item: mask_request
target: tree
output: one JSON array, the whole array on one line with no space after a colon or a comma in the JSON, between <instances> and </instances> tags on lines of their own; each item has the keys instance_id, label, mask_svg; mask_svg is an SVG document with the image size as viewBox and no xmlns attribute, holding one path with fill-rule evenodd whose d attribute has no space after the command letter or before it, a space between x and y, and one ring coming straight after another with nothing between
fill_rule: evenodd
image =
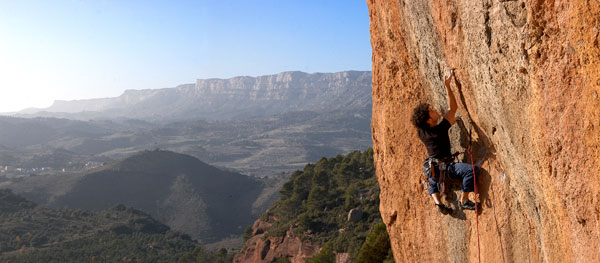
<instances>
[{"instance_id":1,"label":"tree","mask_svg":"<svg viewBox=\"0 0 600 263\"><path fill-rule=\"evenodd\" d=\"M312 257L307 259L306 263L335 263L335 255L333 251L332 247L330 243L325 243L321 249L319 253Z\"/></svg>"},{"instance_id":2,"label":"tree","mask_svg":"<svg viewBox=\"0 0 600 263\"><path fill-rule=\"evenodd\" d=\"M245 229L243 238L244 242L245 242L252 237L252 234L253 230L251 226L249 226Z\"/></svg>"},{"instance_id":3,"label":"tree","mask_svg":"<svg viewBox=\"0 0 600 263\"><path fill-rule=\"evenodd\" d=\"M311 209L319 210L323 209L326 205L328 200L329 182L329 175L324 171L316 172L312 178L312 188L308 196L308 208Z\"/></svg>"},{"instance_id":4,"label":"tree","mask_svg":"<svg viewBox=\"0 0 600 263\"><path fill-rule=\"evenodd\" d=\"M391 248L390 244L390 240L384 223L378 223L374 228L368 236L365 242L361 248L357 257L354 263L369 263L384 262L389 256Z\"/></svg>"}]
</instances>

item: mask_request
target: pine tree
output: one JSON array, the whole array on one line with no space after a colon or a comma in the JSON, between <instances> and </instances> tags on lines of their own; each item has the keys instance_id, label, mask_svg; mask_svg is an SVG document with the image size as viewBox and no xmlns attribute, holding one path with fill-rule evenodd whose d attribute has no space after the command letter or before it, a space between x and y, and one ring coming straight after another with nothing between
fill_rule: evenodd
<instances>
[{"instance_id":1,"label":"pine tree","mask_svg":"<svg viewBox=\"0 0 600 263\"><path fill-rule=\"evenodd\" d=\"M368 236L365 242L361 248L357 257L354 263L371 263L384 262L390 253L390 242L388 234L384 223L378 223L374 228Z\"/></svg>"}]
</instances>

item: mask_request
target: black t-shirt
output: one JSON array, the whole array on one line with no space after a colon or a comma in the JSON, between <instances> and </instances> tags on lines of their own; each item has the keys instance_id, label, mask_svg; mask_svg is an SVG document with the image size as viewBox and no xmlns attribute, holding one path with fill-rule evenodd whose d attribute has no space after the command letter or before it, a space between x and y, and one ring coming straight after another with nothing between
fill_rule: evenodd
<instances>
[{"instance_id":1,"label":"black t-shirt","mask_svg":"<svg viewBox=\"0 0 600 263\"><path fill-rule=\"evenodd\" d=\"M451 157L451 148L449 136L448 131L451 125L448 120L444 118L438 125L425 129L418 129L418 135L419 137L425 145L427 149L429 157L435 158L440 160L446 158Z\"/></svg>"}]
</instances>

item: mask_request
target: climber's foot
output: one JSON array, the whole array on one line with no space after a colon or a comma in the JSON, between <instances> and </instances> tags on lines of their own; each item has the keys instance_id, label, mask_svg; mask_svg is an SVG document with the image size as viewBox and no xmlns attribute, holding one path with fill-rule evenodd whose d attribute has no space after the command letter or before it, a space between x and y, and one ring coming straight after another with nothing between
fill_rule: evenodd
<instances>
[{"instance_id":1,"label":"climber's foot","mask_svg":"<svg viewBox=\"0 0 600 263\"><path fill-rule=\"evenodd\" d=\"M442 213L443 214L447 214L452 212L452 209L443 204L436 204L438 211Z\"/></svg>"},{"instance_id":2,"label":"climber's foot","mask_svg":"<svg viewBox=\"0 0 600 263\"><path fill-rule=\"evenodd\" d=\"M476 204L469 200L467 200L463 203L462 203L459 205L462 210L475 210L477 204Z\"/></svg>"}]
</instances>

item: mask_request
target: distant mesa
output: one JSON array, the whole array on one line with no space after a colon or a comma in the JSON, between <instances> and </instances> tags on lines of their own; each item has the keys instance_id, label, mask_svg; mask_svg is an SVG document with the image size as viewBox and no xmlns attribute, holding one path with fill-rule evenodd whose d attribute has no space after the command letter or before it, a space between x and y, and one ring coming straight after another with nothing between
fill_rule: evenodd
<instances>
[{"instance_id":1,"label":"distant mesa","mask_svg":"<svg viewBox=\"0 0 600 263\"><path fill-rule=\"evenodd\" d=\"M29 109L19 112L16 116L30 116L63 117L72 119L115 118L133 118L150 120L181 119L198 119L217 120L259 117L303 110L322 111L370 109L371 103L371 71L347 71L335 73L315 73L311 74L296 71L256 77L241 76L228 79L198 79L195 84L185 84L172 88L148 90L126 90L120 97L66 101L57 99L51 107L42 109Z\"/></svg>"}]
</instances>

